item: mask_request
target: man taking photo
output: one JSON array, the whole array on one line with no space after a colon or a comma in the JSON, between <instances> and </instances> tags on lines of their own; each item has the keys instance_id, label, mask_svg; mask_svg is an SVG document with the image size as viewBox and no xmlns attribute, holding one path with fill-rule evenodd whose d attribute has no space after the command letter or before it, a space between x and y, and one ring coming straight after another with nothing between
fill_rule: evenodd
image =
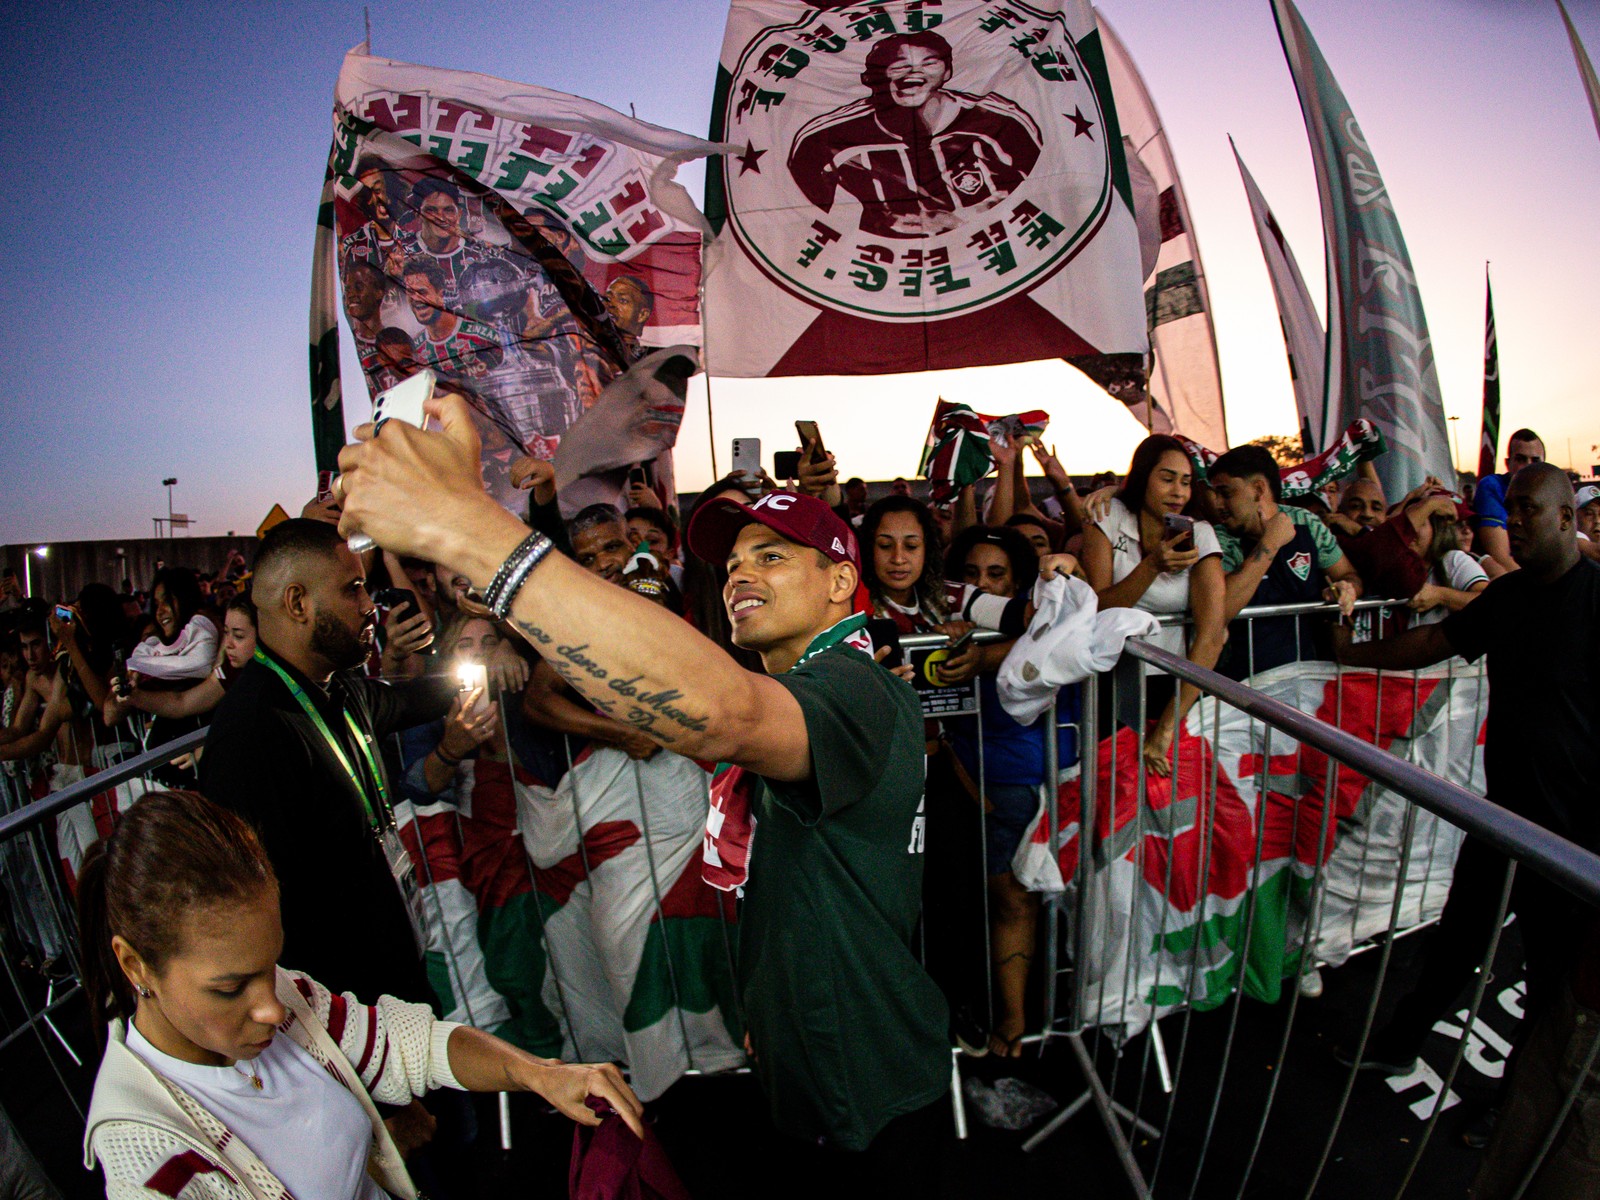
<instances>
[{"instance_id":1,"label":"man taking photo","mask_svg":"<svg viewBox=\"0 0 1600 1200\"><path fill-rule=\"evenodd\" d=\"M677 753L743 768L760 837L751 843L740 925L739 977L753 1058L779 1128L819 1149L807 1165L829 1171L837 1191L895 1195L936 1178L938 1111L951 1072L945 1004L909 948L921 891L923 720L913 691L850 644L865 622L854 606L860 568L853 531L819 500L778 491L749 507L724 498L704 507L689 528L690 545L701 556L721 555L730 573L723 593L737 645L759 652L767 674L750 673L670 613L550 552L548 542L486 496L480 477L478 441L464 400L448 394L429 403L442 434L396 424L341 453L342 534L365 532L386 548L446 563L470 576L493 612L508 616L550 664L597 708ZM738 815L725 806L709 839L723 868L737 874L736 841L718 837Z\"/></svg>"}]
</instances>

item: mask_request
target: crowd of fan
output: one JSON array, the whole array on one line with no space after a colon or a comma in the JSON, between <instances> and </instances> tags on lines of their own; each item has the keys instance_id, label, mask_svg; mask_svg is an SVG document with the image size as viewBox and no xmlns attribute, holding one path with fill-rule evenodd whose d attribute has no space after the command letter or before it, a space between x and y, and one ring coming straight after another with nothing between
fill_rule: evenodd
<instances>
[{"instance_id":1,"label":"crowd of fan","mask_svg":"<svg viewBox=\"0 0 1600 1200\"><path fill-rule=\"evenodd\" d=\"M1333 656L1332 625L1346 622L1361 597L1395 601L1369 623L1369 636L1383 640L1470 606L1491 580L1518 568L1506 530L1508 481L1545 455L1537 435L1522 429L1511 436L1506 474L1478 481L1471 496L1435 479L1391 502L1369 465L1328 493L1286 502L1277 461L1251 445L1225 452L1201 475L1178 440L1157 434L1140 443L1124 475L1096 476L1083 491L1043 444L992 444L997 478L936 505L916 496L921 486L900 478L874 503L859 477L841 482L835 458L819 446L802 446L791 490L823 500L858 533L863 607L870 609L879 660L909 679L896 639L924 633L960 640L978 619L1007 635L998 642L967 641L933 669L940 683L979 687L986 717L927 720L926 964L951 1004L953 1033L975 1054L1019 1055L1039 900L1012 876L1010 862L1037 812L1047 764L1045 724L1021 725L1006 716L995 693L995 674L1027 618L1026 602L1040 576L1075 575L1093 587L1102 608L1133 607L1171 618L1156 640L1199 665L1241 679L1295 660ZM214 575L166 566L144 592L92 583L58 604L23 599L11 575L0 598L0 755L10 807L81 780L119 759L203 726L256 653L258 629L246 564L233 559ZM640 729L590 706L520 637L484 613L466 577L421 560L375 551L349 587L348 620L318 619L305 653L338 669L413 689L412 701L372 713L375 733L400 735L385 772L423 798L448 797L464 762L495 751L510 700L520 720L646 761L661 751ZM642 470L631 476L622 507L595 505L564 518L550 465L527 458L513 472L530 496L526 521L586 570L678 614L745 665L760 665L732 641L724 564L695 557L680 534L701 507L724 497L748 502L780 484L735 473L716 481L683 516ZM64 938L33 865L16 844L0 846L11 946L49 975L64 971ZM1133 724L1141 707L1154 719L1143 742L1149 771L1166 774L1175 733L1198 692L1135 670L1114 708L1104 688L1102 720ZM234 809L253 816L246 775L277 788L270 753L209 747L155 769L164 787L232 791ZM294 962L331 985L427 1001L426 982L405 978L375 945L367 974L332 924L326 949ZM294 888L333 886L315 870L283 861L282 838L266 827L262 838L282 886L289 943L296 945ZM91 813L54 831L72 886L101 829ZM313 500L278 543L309 546L340 514L336 499ZM1600 489L1577 492L1580 552L1600 558ZM431 1136L432 1118L403 1110L390 1119L397 1146L407 1152ZM989 889L991 979L972 977L970 948L985 941L977 886ZM1321 603L1320 612L1240 620L1247 606ZM456 688L460 667L483 667L483 683ZM991 1030L979 1018L990 985L998 997ZM1024 466L1031 455L1047 486L1035 489ZM1064 735L1057 757L1068 763L1077 750ZM986 882L971 866L981 840ZM985 609L981 596L1012 603Z\"/></svg>"}]
</instances>

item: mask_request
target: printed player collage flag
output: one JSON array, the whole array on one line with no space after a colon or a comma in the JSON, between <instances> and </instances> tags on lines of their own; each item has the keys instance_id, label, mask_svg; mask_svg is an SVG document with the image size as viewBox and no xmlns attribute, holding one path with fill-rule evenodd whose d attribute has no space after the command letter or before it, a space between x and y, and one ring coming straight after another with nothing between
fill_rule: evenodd
<instances>
[{"instance_id":1,"label":"printed player collage flag","mask_svg":"<svg viewBox=\"0 0 1600 1200\"><path fill-rule=\"evenodd\" d=\"M569 428L646 349L699 341L699 283L704 221L674 176L677 165L716 149L706 141L629 118L598 104L530 85L373 57L359 48L346 56L336 90L334 141L321 209L312 315L313 386L321 467L344 439L339 403L333 276L343 283L343 306L373 394L426 366L472 403L484 441L485 483L501 501L520 509L527 501L509 485L509 465L524 454L550 460Z\"/></svg>"},{"instance_id":2,"label":"printed player collage flag","mask_svg":"<svg viewBox=\"0 0 1600 1200\"><path fill-rule=\"evenodd\" d=\"M718 238L706 260L707 369L728 376L868 374L1146 351L1147 337L1138 240L1122 143L1093 12L1087 0L1047 3L910 0L868 5L808 4L793 0L732 0L718 75L712 137L734 148L709 165L705 206Z\"/></svg>"}]
</instances>

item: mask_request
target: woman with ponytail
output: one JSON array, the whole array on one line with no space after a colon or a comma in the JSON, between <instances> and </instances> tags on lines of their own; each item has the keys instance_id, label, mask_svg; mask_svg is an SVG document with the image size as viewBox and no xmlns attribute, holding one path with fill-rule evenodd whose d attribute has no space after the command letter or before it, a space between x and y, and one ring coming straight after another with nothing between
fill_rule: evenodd
<instances>
[{"instance_id":1,"label":"woman with ponytail","mask_svg":"<svg viewBox=\"0 0 1600 1200\"><path fill-rule=\"evenodd\" d=\"M582 1125L600 1123L585 1101L591 1097L609 1104L639 1134L641 1105L613 1065L581 1065L536 1058L478 1030L435 1020L427 1007L384 996L372 1004L330 993L308 977L275 965L282 941L276 879L256 835L240 818L193 793L167 792L145 795L128 811L114 835L90 848L80 876L78 899L85 986L95 1017L109 1029L86 1127L86 1163L104 1168L109 1197L176 1195L238 1200L291 1195L343 1200L415 1199L417 1192L373 1102L404 1103L436 1086L478 1091L534 1091Z\"/></svg>"}]
</instances>

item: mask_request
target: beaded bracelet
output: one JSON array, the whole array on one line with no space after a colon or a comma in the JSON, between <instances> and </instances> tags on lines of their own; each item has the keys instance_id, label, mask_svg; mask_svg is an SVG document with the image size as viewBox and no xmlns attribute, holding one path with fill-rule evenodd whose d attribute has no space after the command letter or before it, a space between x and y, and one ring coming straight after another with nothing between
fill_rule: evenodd
<instances>
[{"instance_id":1,"label":"beaded bracelet","mask_svg":"<svg viewBox=\"0 0 1600 1200\"><path fill-rule=\"evenodd\" d=\"M517 547L501 566L484 597L485 604L496 617L503 619L507 617L515 597L531 572L555 547L553 542L541 533L534 532Z\"/></svg>"}]
</instances>

